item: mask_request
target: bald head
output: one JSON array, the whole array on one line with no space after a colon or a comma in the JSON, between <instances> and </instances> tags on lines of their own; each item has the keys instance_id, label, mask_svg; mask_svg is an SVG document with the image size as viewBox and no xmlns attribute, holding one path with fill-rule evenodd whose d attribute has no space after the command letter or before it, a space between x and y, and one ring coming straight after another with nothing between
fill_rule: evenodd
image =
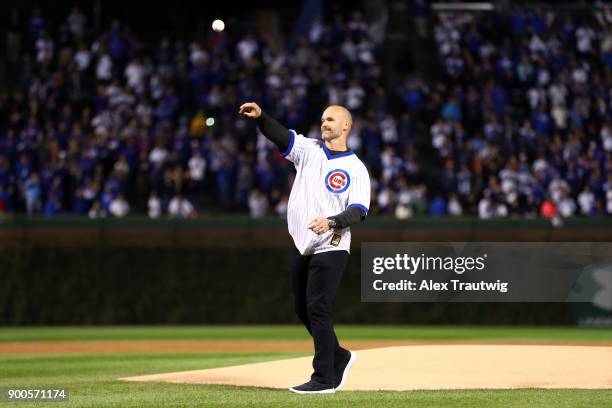
<instances>
[{"instance_id":1,"label":"bald head","mask_svg":"<svg viewBox=\"0 0 612 408\"><path fill-rule=\"evenodd\" d=\"M348 109L339 105L331 105L323 113L321 120L321 126L322 136L325 141L327 141L339 138L346 140L350 131L352 124L352 116Z\"/></svg>"},{"instance_id":2,"label":"bald head","mask_svg":"<svg viewBox=\"0 0 612 408\"><path fill-rule=\"evenodd\" d=\"M345 120L351 125L352 125L352 116L349 110L343 106L337 105L333 105L328 108L328 109L332 109L335 111Z\"/></svg>"}]
</instances>

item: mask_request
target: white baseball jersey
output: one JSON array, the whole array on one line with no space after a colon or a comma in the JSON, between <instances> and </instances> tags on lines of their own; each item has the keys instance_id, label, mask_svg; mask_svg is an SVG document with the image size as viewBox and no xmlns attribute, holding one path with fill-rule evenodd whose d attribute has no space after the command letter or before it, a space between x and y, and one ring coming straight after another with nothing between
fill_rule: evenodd
<instances>
[{"instance_id":1,"label":"white baseball jersey","mask_svg":"<svg viewBox=\"0 0 612 408\"><path fill-rule=\"evenodd\" d=\"M350 251L351 232L349 227L342 229L330 229L327 233L319 235L308 229L309 221L318 216L325 218L339 214L351 206L360 208L367 214L370 202L370 181L367 169L360 159L351 151L332 155L324 143L320 140L309 139L290 129L291 138L287 151L281 153L285 158L294 163L297 173L289 198L287 216L289 232L297 248L302 255L307 255L336 250Z\"/></svg>"}]
</instances>

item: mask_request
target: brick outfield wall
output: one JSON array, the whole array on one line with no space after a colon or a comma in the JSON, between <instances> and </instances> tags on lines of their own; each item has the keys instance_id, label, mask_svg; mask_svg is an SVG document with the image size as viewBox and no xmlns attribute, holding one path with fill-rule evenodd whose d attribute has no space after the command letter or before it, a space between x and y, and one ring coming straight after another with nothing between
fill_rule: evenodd
<instances>
[{"instance_id":1,"label":"brick outfield wall","mask_svg":"<svg viewBox=\"0 0 612 408\"><path fill-rule=\"evenodd\" d=\"M187 221L133 219L121 220L65 219L18 219L0 221L0 306L0 325L45 324L117 324L298 323L292 310L288 284L289 240L283 220L220 219ZM355 243L335 305L335 320L342 323L429 324L567 324L572 322L574 306L567 304L468 304L360 303L360 258L359 243L365 241L612 241L611 220L571 220L564 228L554 229L546 221L518 222L425 219L406 222L373 219L354 229Z\"/></svg>"}]
</instances>

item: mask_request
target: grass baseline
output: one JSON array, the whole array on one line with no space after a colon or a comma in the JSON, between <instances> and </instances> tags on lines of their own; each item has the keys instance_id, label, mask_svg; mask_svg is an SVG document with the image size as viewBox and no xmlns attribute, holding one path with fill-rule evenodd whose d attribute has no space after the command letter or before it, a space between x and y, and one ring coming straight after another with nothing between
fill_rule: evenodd
<instances>
[{"instance_id":1,"label":"grass baseline","mask_svg":"<svg viewBox=\"0 0 612 408\"><path fill-rule=\"evenodd\" d=\"M309 340L308 334L301 325L242 325L170 326L84 326L0 327L0 342L64 341L109 340L253 340L262 341ZM364 326L339 324L334 326L340 340L519 340L568 341L612 341L612 328L591 328L544 326L410 326L369 325Z\"/></svg>"}]
</instances>

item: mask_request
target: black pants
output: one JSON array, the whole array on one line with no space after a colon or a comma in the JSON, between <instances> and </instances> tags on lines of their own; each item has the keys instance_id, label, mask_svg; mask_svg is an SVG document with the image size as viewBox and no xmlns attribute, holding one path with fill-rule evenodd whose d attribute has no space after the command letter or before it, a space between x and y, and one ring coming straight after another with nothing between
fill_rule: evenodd
<instances>
[{"instance_id":1,"label":"black pants","mask_svg":"<svg viewBox=\"0 0 612 408\"><path fill-rule=\"evenodd\" d=\"M293 296L295 311L313 338L315 353L313 361L314 372L311 379L327 384L334 384L336 379L335 366L347 358L348 351L340 347L333 328L332 313L333 299L341 280L342 274L348 259L348 251L331 251L309 256L304 256L294 247L290 275L290 283Z\"/></svg>"}]
</instances>

